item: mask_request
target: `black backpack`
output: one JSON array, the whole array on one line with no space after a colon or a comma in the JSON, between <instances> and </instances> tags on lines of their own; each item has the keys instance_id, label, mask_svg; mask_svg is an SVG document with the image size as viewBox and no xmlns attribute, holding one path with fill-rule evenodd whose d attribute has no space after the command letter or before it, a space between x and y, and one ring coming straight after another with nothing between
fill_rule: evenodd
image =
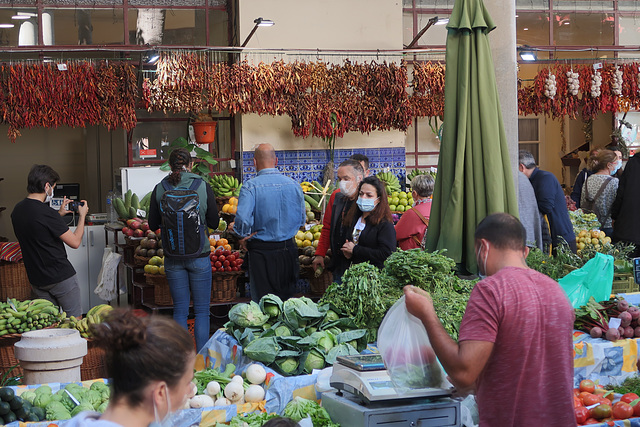
<instances>
[{"instance_id":1,"label":"black backpack","mask_svg":"<svg viewBox=\"0 0 640 427\"><path fill-rule=\"evenodd\" d=\"M595 213L595 206L596 202L600 197L607 185L611 181L612 177L608 176L601 185L595 196L591 199L588 189L587 181L584 182L585 200L581 205L581 210L585 213Z\"/></svg>"},{"instance_id":2,"label":"black backpack","mask_svg":"<svg viewBox=\"0 0 640 427\"><path fill-rule=\"evenodd\" d=\"M161 196L160 209L162 216L162 225L161 230L164 254L178 258L196 258L200 256L203 248L208 239L206 226L201 219L200 212L200 199L196 190L203 181L195 178L188 189L173 188L166 180L161 180L165 191Z\"/></svg>"}]
</instances>

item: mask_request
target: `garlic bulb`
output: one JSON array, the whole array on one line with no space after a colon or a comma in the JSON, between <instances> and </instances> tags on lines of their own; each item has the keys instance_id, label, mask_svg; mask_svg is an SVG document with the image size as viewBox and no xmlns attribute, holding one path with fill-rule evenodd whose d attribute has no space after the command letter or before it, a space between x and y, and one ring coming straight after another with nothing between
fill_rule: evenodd
<instances>
[{"instance_id":1,"label":"garlic bulb","mask_svg":"<svg viewBox=\"0 0 640 427\"><path fill-rule=\"evenodd\" d=\"M557 89L556 88L556 79L555 75L549 73L549 77L548 77L545 82L544 93L548 98L553 99L556 94Z\"/></svg>"},{"instance_id":2,"label":"garlic bulb","mask_svg":"<svg viewBox=\"0 0 640 427\"><path fill-rule=\"evenodd\" d=\"M595 71L593 75L591 80L591 84L590 93L592 98L600 97L601 93L601 89L602 79L601 75L599 71Z\"/></svg>"},{"instance_id":3,"label":"garlic bulb","mask_svg":"<svg viewBox=\"0 0 640 427\"><path fill-rule=\"evenodd\" d=\"M611 87L613 95L618 96L622 94L623 77L623 73L617 65L616 68L613 78L612 86Z\"/></svg>"},{"instance_id":4,"label":"garlic bulb","mask_svg":"<svg viewBox=\"0 0 640 427\"><path fill-rule=\"evenodd\" d=\"M572 69L566 73L567 79L567 89L569 93L575 96L578 94L580 86L578 73L574 73Z\"/></svg>"}]
</instances>

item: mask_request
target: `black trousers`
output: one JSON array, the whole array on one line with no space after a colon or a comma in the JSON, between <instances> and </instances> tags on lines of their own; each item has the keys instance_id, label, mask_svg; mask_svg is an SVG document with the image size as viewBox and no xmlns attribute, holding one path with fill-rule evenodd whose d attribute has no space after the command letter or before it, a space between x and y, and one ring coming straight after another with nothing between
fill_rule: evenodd
<instances>
[{"instance_id":1,"label":"black trousers","mask_svg":"<svg viewBox=\"0 0 640 427\"><path fill-rule=\"evenodd\" d=\"M248 241L248 262L251 297L253 301L257 302L266 294L275 294L283 300L290 298L295 292L299 271L297 247L293 239L280 242L268 242L253 239Z\"/></svg>"}]
</instances>

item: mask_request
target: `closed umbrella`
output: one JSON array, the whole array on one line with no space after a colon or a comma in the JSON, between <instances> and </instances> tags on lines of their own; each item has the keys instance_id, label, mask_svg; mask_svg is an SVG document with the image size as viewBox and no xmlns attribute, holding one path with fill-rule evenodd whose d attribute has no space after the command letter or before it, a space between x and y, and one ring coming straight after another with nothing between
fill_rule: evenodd
<instances>
[{"instance_id":1,"label":"closed umbrella","mask_svg":"<svg viewBox=\"0 0 640 427\"><path fill-rule=\"evenodd\" d=\"M498 212L507 212L517 216L518 208L490 49L488 34L495 27L481 0L456 0L447 28L444 123L444 127L426 246L427 250L447 249L447 255L469 271L475 272L474 234L477 224L487 215Z\"/></svg>"}]
</instances>

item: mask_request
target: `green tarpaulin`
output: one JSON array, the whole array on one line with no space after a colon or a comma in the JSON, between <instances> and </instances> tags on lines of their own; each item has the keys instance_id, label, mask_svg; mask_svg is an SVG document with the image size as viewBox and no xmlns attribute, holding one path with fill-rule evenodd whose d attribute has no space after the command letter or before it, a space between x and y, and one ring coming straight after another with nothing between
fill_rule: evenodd
<instances>
[{"instance_id":1,"label":"green tarpaulin","mask_svg":"<svg viewBox=\"0 0 640 427\"><path fill-rule=\"evenodd\" d=\"M497 212L507 212L518 216L518 207L511 167L498 96L488 35L495 27L481 0L456 0L447 28L444 125L430 220L427 236L427 250L447 248L447 255L471 272L475 272L474 233L477 225L486 215Z\"/></svg>"}]
</instances>

